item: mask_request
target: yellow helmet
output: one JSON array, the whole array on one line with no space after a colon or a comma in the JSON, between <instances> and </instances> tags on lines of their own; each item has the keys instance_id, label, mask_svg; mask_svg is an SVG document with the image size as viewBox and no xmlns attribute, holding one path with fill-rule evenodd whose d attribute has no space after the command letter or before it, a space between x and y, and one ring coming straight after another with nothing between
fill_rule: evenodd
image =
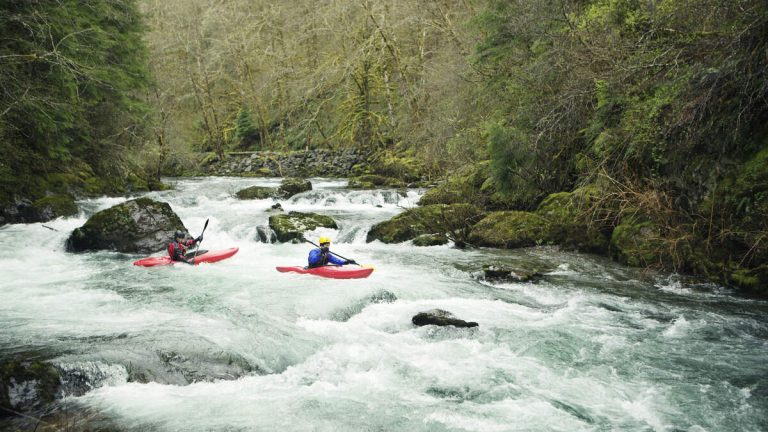
<instances>
[{"instance_id":1,"label":"yellow helmet","mask_svg":"<svg viewBox=\"0 0 768 432\"><path fill-rule=\"evenodd\" d=\"M323 236L319 238L319 244L321 245L327 243L331 244L331 240L329 237Z\"/></svg>"}]
</instances>

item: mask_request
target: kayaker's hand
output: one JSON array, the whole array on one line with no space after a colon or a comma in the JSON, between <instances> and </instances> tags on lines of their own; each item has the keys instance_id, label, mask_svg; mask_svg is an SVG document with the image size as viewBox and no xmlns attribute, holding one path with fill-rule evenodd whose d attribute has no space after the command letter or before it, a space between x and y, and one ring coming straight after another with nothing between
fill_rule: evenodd
<instances>
[{"instance_id":1,"label":"kayaker's hand","mask_svg":"<svg viewBox=\"0 0 768 432\"><path fill-rule=\"evenodd\" d=\"M197 243L200 243L203 239L203 235L201 235L195 239Z\"/></svg>"},{"instance_id":2,"label":"kayaker's hand","mask_svg":"<svg viewBox=\"0 0 768 432\"><path fill-rule=\"evenodd\" d=\"M347 260L345 264L356 264L358 263L354 260Z\"/></svg>"}]
</instances>

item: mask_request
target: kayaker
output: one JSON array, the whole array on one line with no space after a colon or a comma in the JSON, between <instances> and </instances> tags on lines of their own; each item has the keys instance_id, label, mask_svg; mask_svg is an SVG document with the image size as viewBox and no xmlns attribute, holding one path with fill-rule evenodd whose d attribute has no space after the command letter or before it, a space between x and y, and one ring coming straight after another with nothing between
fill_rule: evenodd
<instances>
[{"instance_id":1,"label":"kayaker","mask_svg":"<svg viewBox=\"0 0 768 432\"><path fill-rule=\"evenodd\" d=\"M184 240L188 235L182 231L176 231L174 235L174 241L169 245L168 249L169 255L173 261L181 261L189 264L193 264L193 260L187 258L186 254L189 247L195 245L203 240L202 233L199 237L192 239Z\"/></svg>"},{"instance_id":2,"label":"kayaker","mask_svg":"<svg viewBox=\"0 0 768 432\"><path fill-rule=\"evenodd\" d=\"M324 236L319 238L319 248L316 248L310 251L308 258L308 268L314 268L329 265L337 265L358 264L353 260L347 260L339 258L329 251L331 240L329 237Z\"/></svg>"}]
</instances>

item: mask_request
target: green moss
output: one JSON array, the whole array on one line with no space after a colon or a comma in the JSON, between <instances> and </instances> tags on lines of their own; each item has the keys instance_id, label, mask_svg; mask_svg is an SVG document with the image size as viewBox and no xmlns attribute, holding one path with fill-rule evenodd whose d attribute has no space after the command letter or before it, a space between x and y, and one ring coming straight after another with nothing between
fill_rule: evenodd
<instances>
[{"instance_id":1,"label":"green moss","mask_svg":"<svg viewBox=\"0 0 768 432\"><path fill-rule=\"evenodd\" d=\"M551 194L542 201L536 213L547 219L550 224L547 242L561 245L566 248L588 252L603 253L608 250L609 242L608 238L597 225L593 224L591 220L591 207L599 194L597 187L590 186L577 189L573 192L562 192Z\"/></svg>"},{"instance_id":2,"label":"green moss","mask_svg":"<svg viewBox=\"0 0 768 432\"><path fill-rule=\"evenodd\" d=\"M416 237L413 241L413 246L424 247L443 245L447 244L449 240L448 240L446 236L442 234L426 234Z\"/></svg>"},{"instance_id":3,"label":"green moss","mask_svg":"<svg viewBox=\"0 0 768 432\"><path fill-rule=\"evenodd\" d=\"M299 193L307 191L312 190L312 185L310 181L305 179L299 178L285 178L281 183L277 191L278 196L284 199L288 198Z\"/></svg>"},{"instance_id":4,"label":"green moss","mask_svg":"<svg viewBox=\"0 0 768 432\"><path fill-rule=\"evenodd\" d=\"M475 206L468 204L456 204L452 205L436 204L409 209L387 221L374 225L368 233L367 241L379 240L385 243L398 243L413 239L423 234L448 234L452 236L461 238L463 231L469 232L470 227L482 216L482 211Z\"/></svg>"},{"instance_id":5,"label":"green moss","mask_svg":"<svg viewBox=\"0 0 768 432\"><path fill-rule=\"evenodd\" d=\"M613 231L610 244L610 251L613 258L622 263L632 266L639 267L664 266L665 262L669 262L670 258L667 254L659 228L650 221L640 221L633 218L628 218L620 223Z\"/></svg>"},{"instance_id":6,"label":"green moss","mask_svg":"<svg viewBox=\"0 0 768 432\"><path fill-rule=\"evenodd\" d=\"M304 213L292 211L287 214L274 215L269 217L269 225L271 229L275 231L278 241L283 242L303 240L303 233L321 227L325 228L338 229L336 222L331 217L314 213Z\"/></svg>"},{"instance_id":7,"label":"green moss","mask_svg":"<svg viewBox=\"0 0 768 432\"><path fill-rule=\"evenodd\" d=\"M400 179L406 182L414 182L420 180L425 172L425 167L421 159L415 156L413 152L402 152L388 151L380 153L375 156L370 164L370 172L374 174Z\"/></svg>"},{"instance_id":8,"label":"green moss","mask_svg":"<svg viewBox=\"0 0 768 432\"><path fill-rule=\"evenodd\" d=\"M516 211L498 211L489 214L474 226L469 236L469 240L473 245L506 248L515 248L532 246L545 243L549 236L550 225L546 219L535 213Z\"/></svg>"},{"instance_id":9,"label":"green moss","mask_svg":"<svg viewBox=\"0 0 768 432\"><path fill-rule=\"evenodd\" d=\"M277 188L266 187L258 186L254 186L240 190L236 194L237 198L242 200L261 199L267 199L276 196Z\"/></svg>"},{"instance_id":10,"label":"green moss","mask_svg":"<svg viewBox=\"0 0 768 432\"><path fill-rule=\"evenodd\" d=\"M405 182L399 179L373 174L368 174L350 178L349 181L348 188L355 189L393 188L401 188L406 186Z\"/></svg>"},{"instance_id":11,"label":"green moss","mask_svg":"<svg viewBox=\"0 0 768 432\"><path fill-rule=\"evenodd\" d=\"M54 401L57 396L61 382L59 372L55 367L48 363L37 360L29 361L25 361L17 359L12 359L0 364L0 408L18 410L18 407L12 407L8 391L12 380L17 383L28 382L34 382L39 400L45 403L50 403Z\"/></svg>"},{"instance_id":12,"label":"green moss","mask_svg":"<svg viewBox=\"0 0 768 432\"><path fill-rule=\"evenodd\" d=\"M63 216L72 216L77 214L78 209L72 196L67 194L59 194L45 197L35 201L33 205L36 211L41 217L42 220L48 220Z\"/></svg>"}]
</instances>

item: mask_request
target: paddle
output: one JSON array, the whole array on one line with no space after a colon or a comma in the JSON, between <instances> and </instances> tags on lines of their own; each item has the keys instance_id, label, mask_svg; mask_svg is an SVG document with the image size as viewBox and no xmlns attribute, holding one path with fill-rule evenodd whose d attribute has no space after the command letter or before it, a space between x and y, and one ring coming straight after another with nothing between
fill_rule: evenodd
<instances>
[{"instance_id":1,"label":"paddle","mask_svg":"<svg viewBox=\"0 0 768 432\"><path fill-rule=\"evenodd\" d=\"M328 252L338 257L347 261L351 261L351 260L340 255L336 253L332 252ZM320 246L316 244L311 241L304 239L304 241L311 244L316 247L320 248ZM354 264L359 266L362 267L364 267L363 266L356 262Z\"/></svg>"},{"instance_id":2,"label":"paddle","mask_svg":"<svg viewBox=\"0 0 768 432\"><path fill-rule=\"evenodd\" d=\"M192 259L192 263L194 264L194 261L199 250L200 243L202 243L202 238L201 240L197 245L197 249L196 247L195 253ZM202 237L208 225L209 221L207 218L203 229L201 233L200 237Z\"/></svg>"}]
</instances>

